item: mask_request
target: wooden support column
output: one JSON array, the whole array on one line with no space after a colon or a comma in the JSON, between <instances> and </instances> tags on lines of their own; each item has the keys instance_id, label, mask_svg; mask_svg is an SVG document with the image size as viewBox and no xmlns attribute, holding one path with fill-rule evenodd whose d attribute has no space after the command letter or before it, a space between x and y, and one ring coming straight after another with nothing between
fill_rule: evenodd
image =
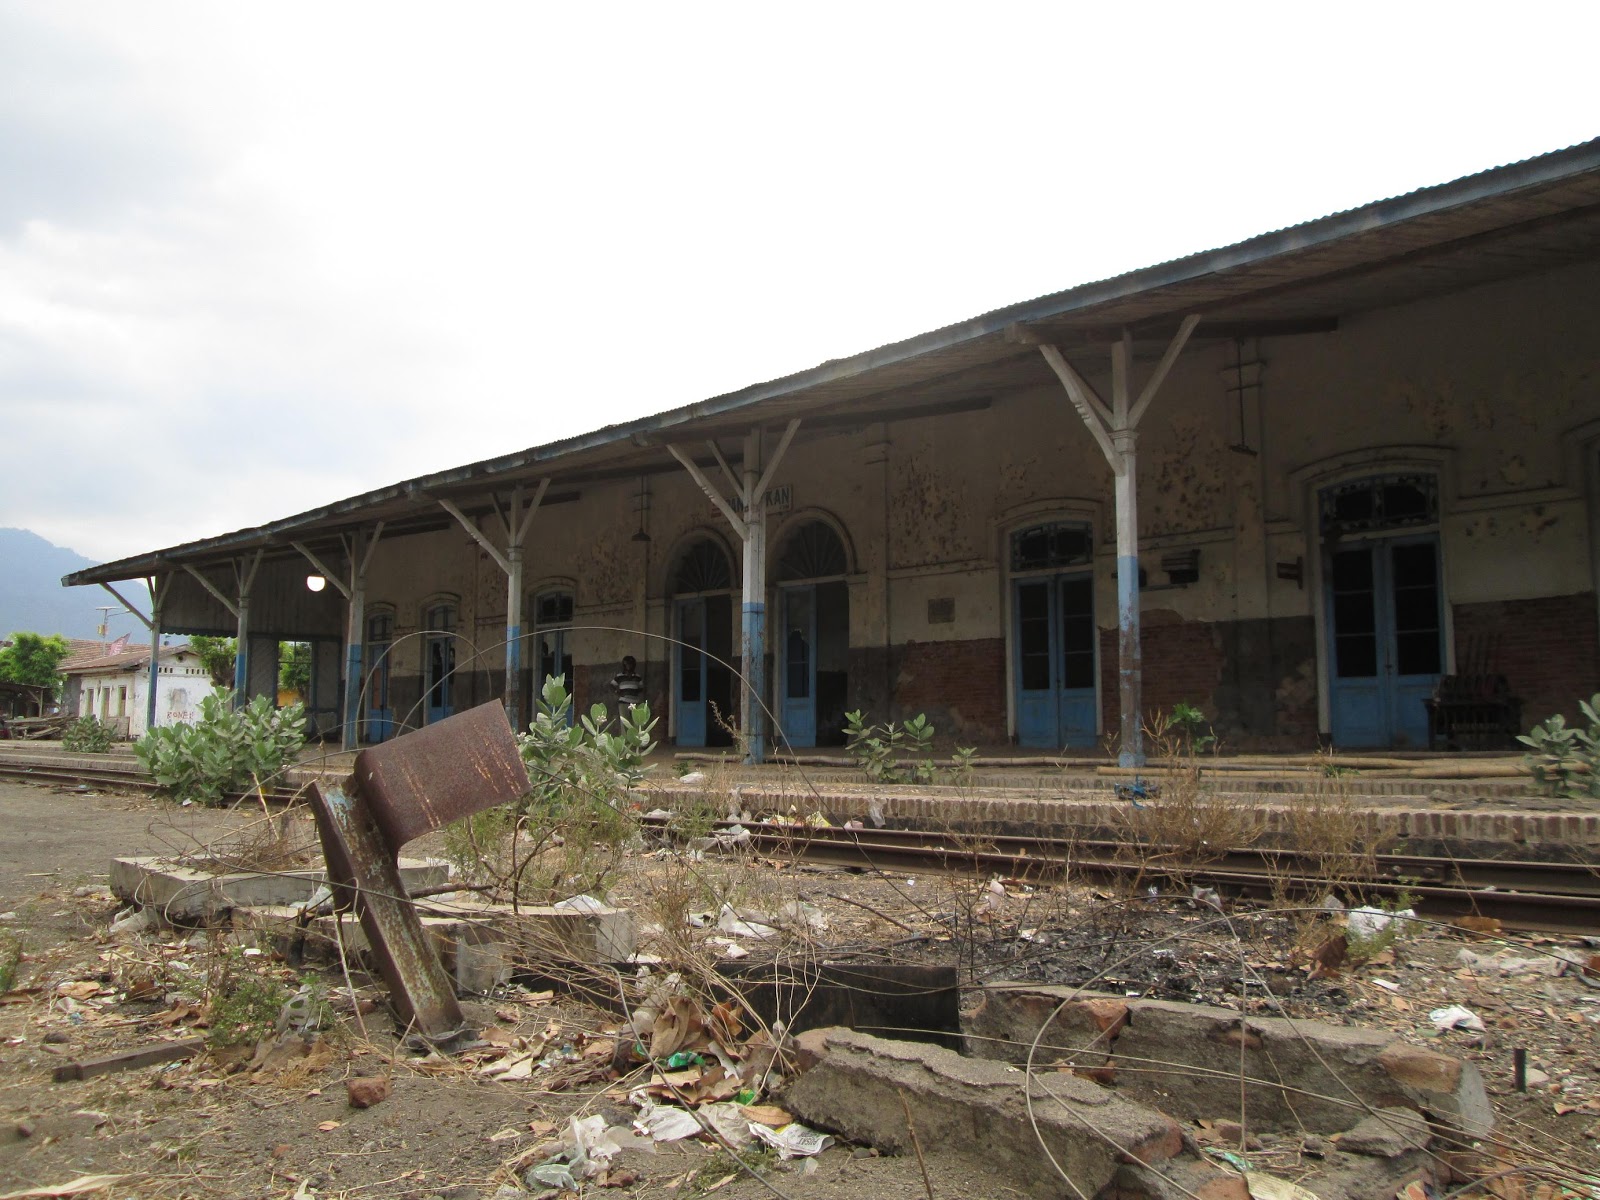
<instances>
[{"instance_id":1,"label":"wooden support column","mask_svg":"<svg viewBox=\"0 0 1600 1200\"><path fill-rule=\"evenodd\" d=\"M342 704L341 745L344 750L359 749L360 698L363 684L364 628L364 609L366 572L382 532L384 521L377 521L368 541L364 530L357 529L347 539L341 535L350 569L349 580L344 580L304 545L298 542L291 543L347 601L346 658Z\"/></svg>"},{"instance_id":2,"label":"wooden support column","mask_svg":"<svg viewBox=\"0 0 1600 1200\"><path fill-rule=\"evenodd\" d=\"M249 618L253 583L265 550L259 548L253 558L236 560L234 564L238 599L236 612L237 618L235 680L233 703L236 710L244 707L248 701L249 671Z\"/></svg>"},{"instance_id":3,"label":"wooden support column","mask_svg":"<svg viewBox=\"0 0 1600 1200\"><path fill-rule=\"evenodd\" d=\"M740 703L741 724L748 746L747 763L764 763L767 750L767 720L765 654L766 645L766 530L765 495L801 423L797 417L787 425L768 463L762 468L762 431L758 426L746 435L741 470L737 478L714 444L712 450L726 477L736 486L742 511L737 512L698 466L679 447L668 444L668 450L682 464L740 537L742 548L741 663L742 685Z\"/></svg>"},{"instance_id":4,"label":"wooden support column","mask_svg":"<svg viewBox=\"0 0 1600 1200\"><path fill-rule=\"evenodd\" d=\"M524 542L532 521L550 484L550 477L540 480L524 514L523 510L524 494L521 484L514 487L507 511L496 507L505 537L506 548L503 552L454 503L442 498L438 501L483 549L508 577L503 704L513 731L521 731L520 687L523 629Z\"/></svg>"},{"instance_id":5,"label":"wooden support column","mask_svg":"<svg viewBox=\"0 0 1600 1200\"><path fill-rule=\"evenodd\" d=\"M1026 330L1017 331L1015 339L1035 344L1058 377L1076 411L1100 447L1113 472L1117 538L1119 723L1119 764L1136 767L1145 765L1142 719L1142 647L1140 621L1139 558L1137 503L1137 426L1201 318L1197 314L1186 317L1135 401L1130 398L1131 337L1126 332L1112 347L1112 402L1109 407L1055 346L1041 343Z\"/></svg>"}]
</instances>

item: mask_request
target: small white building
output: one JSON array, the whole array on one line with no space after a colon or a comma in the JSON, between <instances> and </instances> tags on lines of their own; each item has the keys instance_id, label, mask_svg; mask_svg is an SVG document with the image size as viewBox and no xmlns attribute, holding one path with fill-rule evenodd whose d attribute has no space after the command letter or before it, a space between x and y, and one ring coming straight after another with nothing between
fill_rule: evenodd
<instances>
[{"instance_id":1,"label":"small white building","mask_svg":"<svg viewBox=\"0 0 1600 1200\"><path fill-rule=\"evenodd\" d=\"M68 711L81 716L93 716L115 727L120 737L137 739L146 732L150 647L134 645L99 657L75 660L59 668L68 681ZM157 672L156 725L163 726L194 722L198 718L200 701L215 690L209 673L187 643L161 648Z\"/></svg>"}]
</instances>

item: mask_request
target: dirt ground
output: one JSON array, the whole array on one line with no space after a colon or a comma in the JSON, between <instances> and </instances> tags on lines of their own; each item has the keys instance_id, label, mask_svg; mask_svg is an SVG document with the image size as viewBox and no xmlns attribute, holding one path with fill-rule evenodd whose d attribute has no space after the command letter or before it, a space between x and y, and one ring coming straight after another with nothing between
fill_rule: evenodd
<instances>
[{"instance_id":1,"label":"dirt ground","mask_svg":"<svg viewBox=\"0 0 1600 1200\"><path fill-rule=\"evenodd\" d=\"M181 852L246 831L262 814L177 808L146 798L0 783L0 937L21 936L24 953L14 990L0 999L0 1194L103 1174L123 1177L95 1194L110 1197L494 1197L577 1117L599 1115L624 1128L637 1114L611 1064L619 1016L540 989L511 986L469 1007L495 1047L560 1047L555 1068L499 1082L463 1063L403 1052L381 1011L356 1015L336 1003L337 1027L304 1057L304 1038L244 1071L215 1054L73 1082L51 1082L61 1063L173 1036L204 1036L198 1000L227 951L224 938L199 932L110 933L117 905L103 887L112 854ZM787 862L743 862L732 874L678 873L678 859L663 853L636 856L615 888L615 900L637 906L648 951L660 920L723 898L766 911L798 900L824 915L829 953L960 965L969 981L1025 978L1391 1028L1416 1041L1477 1060L1497 1104L1507 1162L1555 1162L1600 1171L1600 994L1575 973L1499 972L1462 964L1461 953L1506 950L1450 931L1409 934L1359 968L1314 980L1291 951L1306 923L1293 915L1218 915L1201 907L1052 887L905 876L888 877ZM836 1145L810 1161L751 1155L766 1183L739 1174L726 1152L683 1140L621 1154L611 1175L620 1195L646 1197L923 1197L929 1193L915 1159L877 1156L871 1148ZM998 1198L1019 1195L973 1162L939 1154L928 1164L935 1197ZM1485 1021L1482 1032L1434 1033L1427 1014L1445 1004L1463 1004ZM347 1079L385 1078L392 1094L364 1111L348 1104ZM1532 1085L1524 1095L1511 1090L1513 1050L1526 1049ZM248 964L292 980L299 973L265 954ZM357 970L352 977L357 1001L382 992ZM330 990L345 983L341 968L315 965ZM1515 949L1536 958L1561 946L1548 940Z\"/></svg>"}]
</instances>

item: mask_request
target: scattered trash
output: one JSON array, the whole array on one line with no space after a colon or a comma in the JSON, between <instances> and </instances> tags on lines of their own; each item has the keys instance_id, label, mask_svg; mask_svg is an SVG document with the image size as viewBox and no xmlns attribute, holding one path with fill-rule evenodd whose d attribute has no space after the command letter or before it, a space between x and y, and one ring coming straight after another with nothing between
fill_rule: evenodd
<instances>
[{"instance_id":1,"label":"scattered trash","mask_svg":"<svg viewBox=\"0 0 1600 1200\"><path fill-rule=\"evenodd\" d=\"M681 776L678 782L682 784L691 786L703 784L707 781L707 775L701 771L690 771Z\"/></svg>"},{"instance_id":2,"label":"scattered trash","mask_svg":"<svg viewBox=\"0 0 1600 1200\"><path fill-rule=\"evenodd\" d=\"M1253 1200L1320 1200L1317 1194L1287 1179L1257 1171L1245 1171L1246 1184Z\"/></svg>"},{"instance_id":3,"label":"scattered trash","mask_svg":"<svg viewBox=\"0 0 1600 1200\"><path fill-rule=\"evenodd\" d=\"M585 894L580 894L558 902L553 906L556 911L590 914L605 911L608 906L595 897Z\"/></svg>"},{"instance_id":4,"label":"scattered trash","mask_svg":"<svg viewBox=\"0 0 1600 1200\"><path fill-rule=\"evenodd\" d=\"M730 938L718 937L711 937L706 939L706 944L718 947L719 956L726 959L735 960L748 957L749 951Z\"/></svg>"},{"instance_id":5,"label":"scattered trash","mask_svg":"<svg viewBox=\"0 0 1600 1200\"><path fill-rule=\"evenodd\" d=\"M636 1128L657 1142L671 1142L698 1135L702 1132L702 1127L693 1114L683 1109L665 1105L657 1105L646 1100L635 1122Z\"/></svg>"},{"instance_id":6,"label":"scattered trash","mask_svg":"<svg viewBox=\"0 0 1600 1200\"><path fill-rule=\"evenodd\" d=\"M1350 934L1362 940L1375 938L1394 921L1398 919L1414 919L1416 915L1413 909L1390 911L1369 906L1349 910L1347 917L1347 929Z\"/></svg>"},{"instance_id":7,"label":"scattered trash","mask_svg":"<svg viewBox=\"0 0 1600 1200\"><path fill-rule=\"evenodd\" d=\"M1460 1028L1478 1032L1484 1031L1486 1027L1482 1019L1470 1010L1458 1004L1433 1010L1429 1014L1429 1020L1440 1033Z\"/></svg>"},{"instance_id":8,"label":"scattered trash","mask_svg":"<svg viewBox=\"0 0 1600 1200\"><path fill-rule=\"evenodd\" d=\"M1506 975L1536 973L1558 978L1566 971L1569 961L1557 955L1545 955L1533 958L1524 958L1507 955L1481 955L1463 947L1457 954L1456 963L1476 972Z\"/></svg>"},{"instance_id":9,"label":"scattered trash","mask_svg":"<svg viewBox=\"0 0 1600 1200\"><path fill-rule=\"evenodd\" d=\"M720 910L716 924L719 931L736 936L758 940L773 936L779 931L770 924L745 919L731 905L724 903Z\"/></svg>"},{"instance_id":10,"label":"scattered trash","mask_svg":"<svg viewBox=\"0 0 1600 1200\"><path fill-rule=\"evenodd\" d=\"M778 1151L780 1158L809 1157L819 1154L834 1143L834 1138L797 1123L791 1123L778 1129L772 1129L756 1123L746 1123L750 1133L758 1140Z\"/></svg>"},{"instance_id":11,"label":"scattered trash","mask_svg":"<svg viewBox=\"0 0 1600 1200\"><path fill-rule=\"evenodd\" d=\"M1399 992L1401 989L1398 983L1386 979L1378 978L1373 978L1369 981L1374 985L1391 992Z\"/></svg>"},{"instance_id":12,"label":"scattered trash","mask_svg":"<svg viewBox=\"0 0 1600 1200\"><path fill-rule=\"evenodd\" d=\"M138 933L147 931L155 926L156 922L152 913L148 908L136 907L115 915L110 926L110 932L114 934L127 933Z\"/></svg>"},{"instance_id":13,"label":"scattered trash","mask_svg":"<svg viewBox=\"0 0 1600 1200\"><path fill-rule=\"evenodd\" d=\"M302 985L281 1007L276 1024L276 1033L313 1031L323 1028L328 1014L324 1006L319 1002L314 989L309 985Z\"/></svg>"}]
</instances>

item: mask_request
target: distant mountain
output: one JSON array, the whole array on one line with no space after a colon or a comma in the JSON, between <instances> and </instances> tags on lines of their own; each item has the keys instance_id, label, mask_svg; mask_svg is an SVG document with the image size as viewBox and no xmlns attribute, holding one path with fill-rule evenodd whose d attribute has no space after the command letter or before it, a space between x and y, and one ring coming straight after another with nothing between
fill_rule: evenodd
<instances>
[{"instance_id":1,"label":"distant mountain","mask_svg":"<svg viewBox=\"0 0 1600 1200\"><path fill-rule=\"evenodd\" d=\"M112 605L121 608L107 592L98 588L62 588L61 577L97 563L73 551L53 544L28 530L0 527L0 638L20 630L88 639L99 637L100 606ZM143 628L135 618L124 613L108 617L108 636L113 639L124 633L138 633ZM121 589L136 605L145 606L148 594L142 586L130 585L131 590Z\"/></svg>"}]
</instances>

